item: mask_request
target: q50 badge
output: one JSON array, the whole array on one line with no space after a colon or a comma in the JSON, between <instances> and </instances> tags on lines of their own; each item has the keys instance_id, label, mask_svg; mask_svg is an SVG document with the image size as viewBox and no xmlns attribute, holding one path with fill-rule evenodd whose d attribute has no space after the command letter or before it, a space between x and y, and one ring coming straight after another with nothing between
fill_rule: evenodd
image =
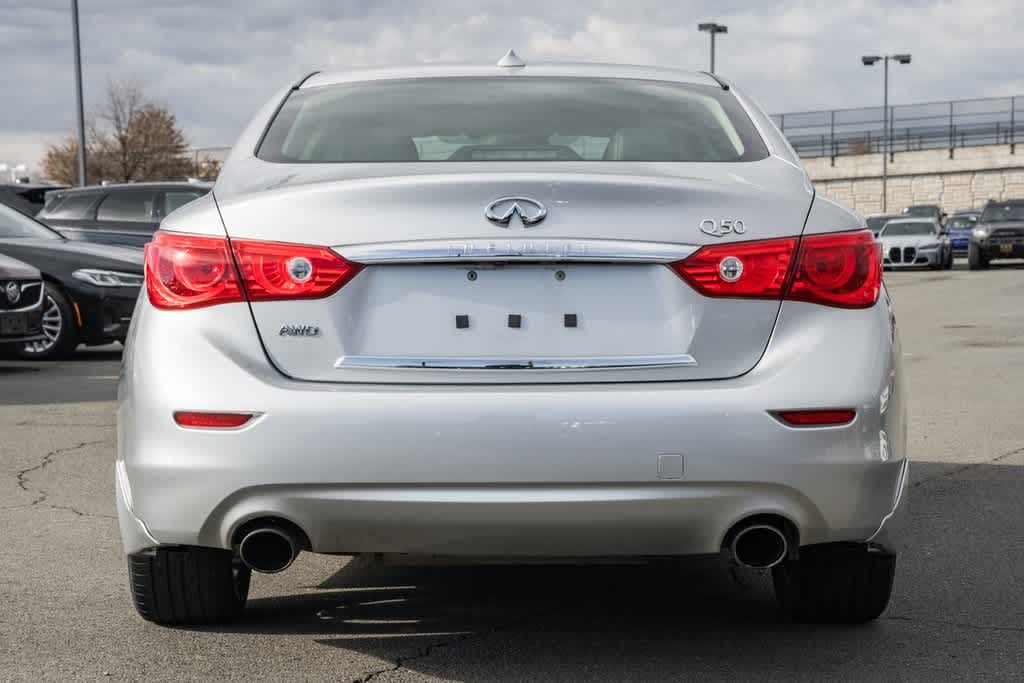
<instances>
[{"instance_id":1,"label":"q50 badge","mask_svg":"<svg viewBox=\"0 0 1024 683\"><path fill-rule=\"evenodd\" d=\"M718 221L708 218L701 220L700 226L700 230L706 234L716 237L723 237L729 234L734 234L741 235L746 233L746 227L744 221L739 219L725 219Z\"/></svg>"}]
</instances>

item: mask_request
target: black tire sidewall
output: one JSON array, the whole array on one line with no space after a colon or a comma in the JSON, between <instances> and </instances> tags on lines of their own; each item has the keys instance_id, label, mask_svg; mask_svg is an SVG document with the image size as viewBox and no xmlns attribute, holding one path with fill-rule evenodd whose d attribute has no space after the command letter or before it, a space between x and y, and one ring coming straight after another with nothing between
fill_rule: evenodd
<instances>
[{"instance_id":1,"label":"black tire sidewall","mask_svg":"<svg viewBox=\"0 0 1024 683\"><path fill-rule=\"evenodd\" d=\"M68 299L60 289L50 282L45 282L45 296L51 298L56 305L61 316L61 329L55 344L42 353L31 352L22 347L17 350L17 354L23 359L44 361L66 359L73 354L79 343L79 338L74 311ZM47 305L44 299L44 311Z\"/></svg>"},{"instance_id":2,"label":"black tire sidewall","mask_svg":"<svg viewBox=\"0 0 1024 683\"><path fill-rule=\"evenodd\" d=\"M984 267L978 247L973 242L968 245L968 261L969 269L974 270L979 269Z\"/></svg>"}]
</instances>

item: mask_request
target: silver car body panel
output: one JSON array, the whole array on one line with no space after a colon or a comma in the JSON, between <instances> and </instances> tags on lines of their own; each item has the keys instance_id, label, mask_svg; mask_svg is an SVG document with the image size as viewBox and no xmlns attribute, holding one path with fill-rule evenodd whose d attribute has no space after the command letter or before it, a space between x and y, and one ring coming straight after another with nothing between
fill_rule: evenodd
<instances>
[{"instance_id":1,"label":"silver car body panel","mask_svg":"<svg viewBox=\"0 0 1024 683\"><path fill-rule=\"evenodd\" d=\"M769 348L754 370L736 379L696 382L473 386L340 385L285 379L268 364L244 303L178 313L154 310L143 297L134 320L119 391L118 426L119 496L130 490L131 508L121 525L128 552L159 543L231 547L234 530L249 520L264 516L289 518L308 533L315 551L538 555L686 554L716 552L731 525L749 515L773 512L795 522L802 544L883 539L894 549L899 541L879 532L904 487L906 425L899 348L887 300L867 310L847 311L794 302L785 303ZM262 417L238 431L224 432L180 429L171 414L181 409L262 412ZM846 427L788 428L770 415L770 410L854 406L858 417ZM683 467L676 479L661 478L659 455L682 455Z\"/></svg>"},{"instance_id":2,"label":"silver car body panel","mask_svg":"<svg viewBox=\"0 0 1024 683\"><path fill-rule=\"evenodd\" d=\"M322 245L370 264L331 298L310 301L235 303L188 311L159 311L142 295L130 330L119 389L116 487L123 540L127 553L167 543L232 548L241 524L266 516L288 519L305 531L315 552L434 553L464 555L680 555L718 552L730 527L753 514L775 514L794 523L801 544L870 540L893 550L906 480L906 422L898 337L887 294L870 308L850 310L801 303L701 297L665 265L668 255L707 245L859 229L859 217L815 194L790 147L763 111L735 92L764 139L771 156L749 163L560 162L281 164L256 159L258 142L289 88L280 92L259 112L229 156L213 192L167 217L165 231ZM596 313L587 337L566 343L552 331L514 344L498 329L514 298L547 324L567 309L555 286L580 282L577 299ZM708 75L629 67L530 64L522 73L664 79L710 84ZM538 226L497 228L482 218L485 204L506 195L528 196L547 205L550 215ZM355 80L490 74L494 67L419 67L309 77L301 88ZM451 332L429 333L432 318L456 312L454 304L476 306L490 342L470 344ZM181 429L171 417L176 410L251 412L259 416L238 430ZM775 410L856 409L853 422L837 427L795 428L778 421ZM466 259L455 245L515 239L498 260ZM377 367L418 358L475 364L512 362L513 368ZM611 246L599 259L550 259L565 243ZM668 367L565 367L567 362L651 359L672 360ZM746 231L714 237L699 230L702 220L744 220ZM275 332L285 324L317 327L317 337L285 338ZM554 367L517 367L524 358L553 361ZM419 249L420 261L402 260L402 244ZM428 258L440 244L456 262ZM523 260L524 239L541 252Z\"/></svg>"}]
</instances>

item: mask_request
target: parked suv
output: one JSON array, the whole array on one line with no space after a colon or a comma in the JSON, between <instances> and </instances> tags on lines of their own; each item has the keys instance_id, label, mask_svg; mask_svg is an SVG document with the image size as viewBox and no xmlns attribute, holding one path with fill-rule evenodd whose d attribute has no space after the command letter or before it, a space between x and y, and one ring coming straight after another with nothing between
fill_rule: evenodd
<instances>
[{"instance_id":1,"label":"parked suv","mask_svg":"<svg viewBox=\"0 0 1024 683\"><path fill-rule=\"evenodd\" d=\"M991 260L1005 258L1024 258L1024 200L1013 200L1009 201L988 201L972 234L968 248L969 268L973 270L987 268Z\"/></svg>"},{"instance_id":2,"label":"parked suv","mask_svg":"<svg viewBox=\"0 0 1024 683\"><path fill-rule=\"evenodd\" d=\"M176 209L206 194L212 186L208 183L188 182L166 182L162 183L140 183L84 187L51 192L37 218L70 239L140 247L149 241L161 220Z\"/></svg>"}]
</instances>

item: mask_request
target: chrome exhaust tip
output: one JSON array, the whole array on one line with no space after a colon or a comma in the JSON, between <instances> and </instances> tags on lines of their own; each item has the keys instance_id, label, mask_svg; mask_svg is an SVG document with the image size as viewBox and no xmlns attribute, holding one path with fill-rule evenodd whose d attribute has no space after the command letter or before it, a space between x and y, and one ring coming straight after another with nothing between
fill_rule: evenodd
<instances>
[{"instance_id":1,"label":"chrome exhaust tip","mask_svg":"<svg viewBox=\"0 0 1024 683\"><path fill-rule=\"evenodd\" d=\"M788 541L783 531L777 527L767 524L754 524L740 528L734 535L730 547L733 558L741 566L757 569L770 569L784 560L788 552Z\"/></svg>"},{"instance_id":2,"label":"chrome exhaust tip","mask_svg":"<svg viewBox=\"0 0 1024 683\"><path fill-rule=\"evenodd\" d=\"M242 562L250 569L264 573L275 573L280 572L288 568L296 558L301 548L299 541L292 533L285 529L271 526L255 528L244 536L239 545L239 556Z\"/></svg>"}]
</instances>

